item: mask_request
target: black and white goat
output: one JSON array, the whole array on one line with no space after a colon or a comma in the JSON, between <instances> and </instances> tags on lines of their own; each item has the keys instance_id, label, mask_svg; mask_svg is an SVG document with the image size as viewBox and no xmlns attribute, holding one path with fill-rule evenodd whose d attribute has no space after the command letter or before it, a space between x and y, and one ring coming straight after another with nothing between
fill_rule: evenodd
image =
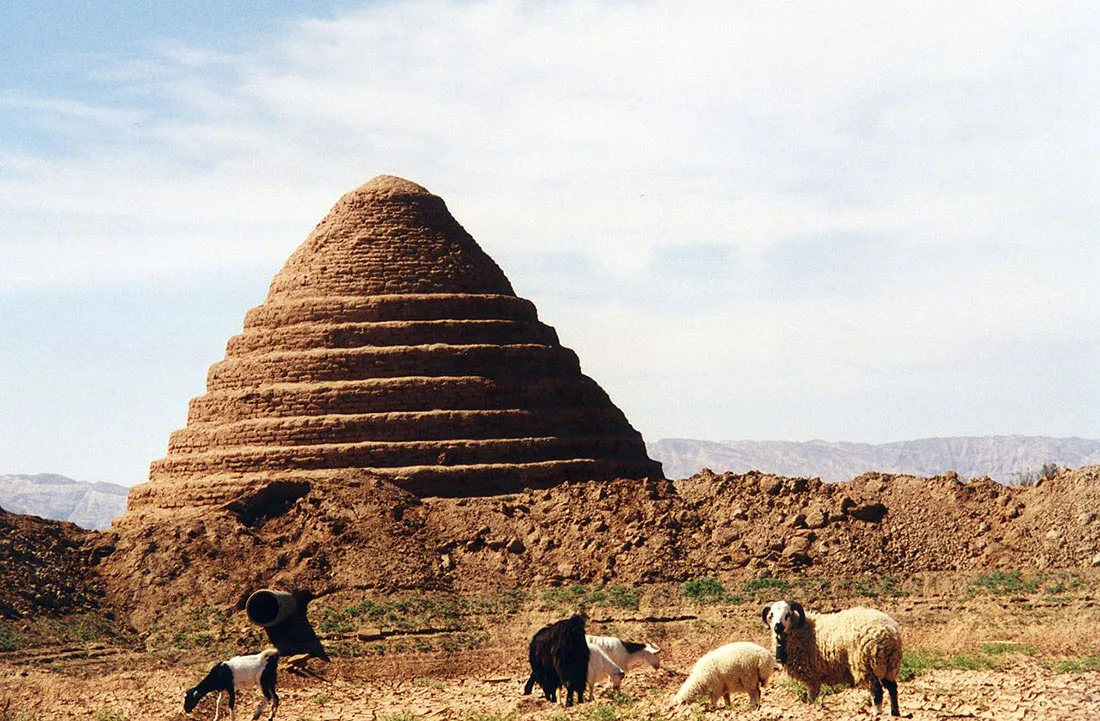
<instances>
[{"instance_id":1,"label":"black and white goat","mask_svg":"<svg viewBox=\"0 0 1100 721\"><path fill-rule=\"evenodd\" d=\"M268 648L256 654L239 656L217 663L200 683L186 692L184 706L185 712L190 713L207 694L217 691L218 695L215 708L214 721L218 721L222 692L228 692L228 703L233 721L236 721L235 708L237 690L259 685L264 698L253 716L253 721L259 719L268 703L272 703L269 721L273 719L279 704L279 698L276 692L278 653L274 648Z\"/></svg>"}]
</instances>

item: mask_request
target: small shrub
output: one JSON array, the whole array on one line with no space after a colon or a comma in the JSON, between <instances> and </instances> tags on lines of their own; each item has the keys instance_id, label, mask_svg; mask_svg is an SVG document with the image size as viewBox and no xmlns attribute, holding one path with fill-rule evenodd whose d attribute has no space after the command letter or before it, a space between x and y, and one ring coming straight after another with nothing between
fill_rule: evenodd
<instances>
[{"instance_id":1,"label":"small shrub","mask_svg":"<svg viewBox=\"0 0 1100 721\"><path fill-rule=\"evenodd\" d=\"M499 598L499 603L505 612L510 614L519 612L530 597L529 593L522 589L514 588L512 589L501 589L498 594Z\"/></svg>"},{"instance_id":2,"label":"small shrub","mask_svg":"<svg viewBox=\"0 0 1100 721\"><path fill-rule=\"evenodd\" d=\"M1055 595L1067 593L1080 590L1085 586L1084 582L1078 575L1061 572L1057 574L1044 589L1046 593Z\"/></svg>"},{"instance_id":3,"label":"small shrub","mask_svg":"<svg viewBox=\"0 0 1100 721\"><path fill-rule=\"evenodd\" d=\"M1006 595L1032 592L1036 590L1041 582L1037 579L1025 580L1019 568L1008 571L997 570L988 574L977 576L969 583L969 590L972 594L979 591L993 595Z\"/></svg>"},{"instance_id":4,"label":"small shrub","mask_svg":"<svg viewBox=\"0 0 1100 721\"><path fill-rule=\"evenodd\" d=\"M0 652L8 652L17 650L23 646L23 635L17 630L8 624L0 623Z\"/></svg>"},{"instance_id":5,"label":"small shrub","mask_svg":"<svg viewBox=\"0 0 1100 721\"><path fill-rule=\"evenodd\" d=\"M575 605L588 594L588 587L580 583L567 587L556 587L547 589L542 595L541 599L542 603L542 610L551 610Z\"/></svg>"},{"instance_id":6,"label":"small shrub","mask_svg":"<svg viewBox=\"0 0 1100 721\"><path fill-rule=\"evenodd\" d=\"M768 596L783 596L788 593L792 585L790 581L784 579L767 577L750 580L744 583L743 589L746 594L750 594L755 597Z\"/></svg>"},{"instance_id":7,"label":"small shrub","mask_svg":"<svg viewBox=\"0 0 1100 721\"><path fill-rule=\"evenodd\" d=\"M607 588L607 603L609 605L632 610L638 610L641 596L641 591L638 589L619 584L615 584Z\"/></svg>"},{"instance_id":8,"label":"small shrub","mask_svg":"<svg viewBox=\"0 0 1100 721\"><path fill-rule=\"evenodd\" d=\"M717 603L727 601L729 597L723 585L714 578L707 577L684 582L681 587L683 595L698 603L704 604Z\"/></svg>"}]
</instances>

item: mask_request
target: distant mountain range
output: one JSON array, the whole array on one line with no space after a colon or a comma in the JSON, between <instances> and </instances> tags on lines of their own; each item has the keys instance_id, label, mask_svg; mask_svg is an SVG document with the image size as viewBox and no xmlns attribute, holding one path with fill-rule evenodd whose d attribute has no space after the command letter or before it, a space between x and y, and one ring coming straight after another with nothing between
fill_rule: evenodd
<instances>
[{"instance_id":1,"label":"distant mountain range","mask_svg":"<svg viewBox=\"0 0 1100 721\"><path fill-rule=\"evenodd\" d=\"M57 474L37 474L33 475L0 475L0 506L10 512L34 515L49 519L67 521L88 529L106 529L113 519L125 512L129 488L109 483L90 483L80 482Z\"/></svg>"},{"instance_id":2,"label":"distant mountain range","mask_svg":"<svg viewBox=\"0 0 1100 721\"><path fill-rule=\"evenodd\" d=\"M795 477L817 477L827 481L848 480L868 470L926 476L938 475L952 469L965 478L987 476L1005 483L1013 481L1022 474L1037 473L1046 462L1073 468L1100 463L1100 440L1093 439L1016 436L981 436L919 439L874 445L870 444L820 441L797 442L779 441L708 441L684 439L663 439L647 444L649 456L662 463L666 477L673 479L689 477L705 467L717 472L731 471L741 473L754 470Z\"/></svg>"}]
</instances>

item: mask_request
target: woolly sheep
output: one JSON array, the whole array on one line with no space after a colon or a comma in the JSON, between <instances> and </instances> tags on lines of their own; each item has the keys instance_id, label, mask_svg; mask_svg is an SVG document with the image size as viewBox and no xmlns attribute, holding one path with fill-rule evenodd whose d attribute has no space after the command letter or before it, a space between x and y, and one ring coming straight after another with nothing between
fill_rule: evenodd
<instances>
[{"instance_id":1,"label":"woolly sheep","mask_svg":"<svg viewBox=\"0 0 1100 721\"><path fill-rule=\"evenodd\" d=\"M660 648L648 643L640 643L621 640L615 637L605 636L586 635L586 640L590 648L594 646L599 648L607 654L610 659L622 669L624 673L634 668L647 665L655 670L660 670ZM620 689L621 680L612 676L612 688L616 691Z\"/></svg>"},{"instance_id":2,"label":"woolly sheep","mask_svg":"<svg viewBox=\"0 0 1100 721\"><path fill-rule=\"evenodd\" d=\"M761 613L762 620L773 632L776 659L784 666L791 677L805 685L809 693L809 701L815 701L822 686L843 684L870 688L874 716L882 713L883 687L889 692L891 716L899 716L897 693L897 679L902 657L902 642L899 626L890 616L878 610L860 607L827 614L807 612L796 601L777 601L764 607Z\"/></svg>"},{"instance_id":3,"label":"woolly sheep","mask_svg":"<svg viewBox=\"0 0 1100 721\"><path fill-rule=\"evenodd\" d=\"M587 675L587 684L590 700L595 700L595 686L599 681L610 677L614 688L618 689L624 675L625 671L609 657L605 651L589 641L588 646L590 652Z\"/></svg>"},{"instance_id":4,"label":"woolly sheep","mask_svg":"<svg viewBox=\"0 0 1100 721\"><path fill-rule=\"evenodd\" d=\"M695 663L690 674L676 694L675 702L684 703L708 692L712 703L716 704L719 697L723 698L727 706L731 705L730 693L746 692L753 705L759 708L761 691L774 670L775 660L771 652L755 643L747 642L734 642L708 652Z\"/></svg>"}]
</instances>

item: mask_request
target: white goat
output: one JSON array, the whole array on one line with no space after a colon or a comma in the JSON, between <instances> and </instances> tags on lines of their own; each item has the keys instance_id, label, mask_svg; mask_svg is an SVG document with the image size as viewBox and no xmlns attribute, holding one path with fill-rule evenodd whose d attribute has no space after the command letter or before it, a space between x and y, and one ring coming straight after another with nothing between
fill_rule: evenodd
<instances>
[{"instance_id":1,"label":"white goat","mask_svg":"<svg viewBox=\"0 0 1100 721\"><path fill-rule=\"evenodd\" d=\"M591 700L595 700L595 686L599 681L610 677L613 687L617 689L621 683L625 671L608 656L604 650L592 643L588 643L589 653L587 684Z\"/></svg>"},{"instance_id":2,"label":"white goat","mask_svg":"<svg viewBox=\"0 0 1100 721\"><path fill-rule=\"evenodd\" d=\"M616 664L625 672L640 666L648 666L656 670L660 669L660 649L653 644L623 641L615 637L586 635L586 640L589 646L601 649ZM621 679L612 678L611 685L616 692L620 689Z\"/></svg>"},{"instance_id":3,"label":"white goat","mask_svg":"<svg viewBox=\"0 0 1100 721\"><path fill-rule=\"evenodd\" d=\"M708 652L695 663L689 676L682 685L675 698L675 703L685 703L705 693L709 694L712 704L716 704L719 697L723 698L727 707L731 705L730 693L746 692L754 707L760 707L761 688L766 684L775 667L775 660L771 652L755 643L745 642L733 642Z\"/></svg>"},{"instance_id":4,"label":"white goat","mask_svg":"<svg viewBox=\"0 0 1100 721\"><path fill-rule=\"evenodd\" d=\"M777 601L764 607L761 613L762 620L773 632L776 660L785 667L789 675L806 686L810 703L816 699L822 686L843 684L870 688L874 716L881 714L884 688L889 692L891 716L898 716L897 680L902 656L902 642L899 626L890 616L874 609L858 607L830 614L807 613L799 603L792 601Z\"/></svg>"}]
</instances>

